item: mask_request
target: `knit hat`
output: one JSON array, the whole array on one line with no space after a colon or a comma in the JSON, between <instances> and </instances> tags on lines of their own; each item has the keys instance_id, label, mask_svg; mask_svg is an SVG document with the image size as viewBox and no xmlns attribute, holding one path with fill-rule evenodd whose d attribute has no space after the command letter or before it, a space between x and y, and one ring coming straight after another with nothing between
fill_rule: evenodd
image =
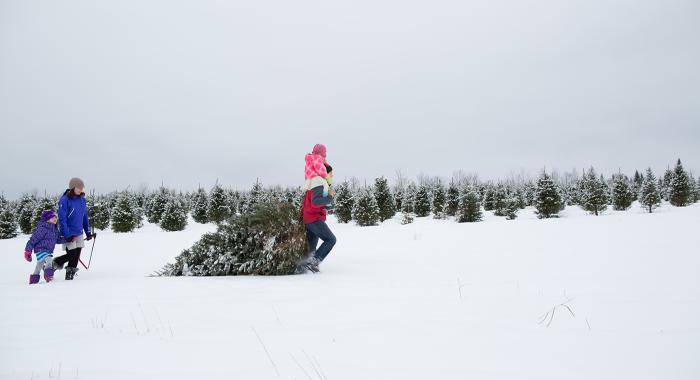
<instances>
[{"instance_id":1,"label":"knit hat","mask_svg":"<svg viewBox=\"0 0 700 380\"><path fill-rule=\"evenodd\" d=\"M326 149L325 145L321 144L316 144L313 149L312 153L315 154L319 155L325 158L326 156Z\"/></svg>"},{"instance_id":2,"label":"knit hat","mask_svg":"<svg viewBox=\"0 0 700 380\"><path fill-rule=\"evenodd\" d=\"M41 217L41 221L47 221L56 216L57 216L55 212L51 210L46 210L42 212Z\"/></svg>"},{"instance_id":3,"label":"knit hat","mask_svg":"<svg viewBox=\"0 0 700 380\"><path fill-rule=\"evenodd\" d=\"M78 188L84 189L84 183L82 179L75 177L73 178L71 178L69 182L69 189L73 189Z\"/></svg>"}]
</instances>

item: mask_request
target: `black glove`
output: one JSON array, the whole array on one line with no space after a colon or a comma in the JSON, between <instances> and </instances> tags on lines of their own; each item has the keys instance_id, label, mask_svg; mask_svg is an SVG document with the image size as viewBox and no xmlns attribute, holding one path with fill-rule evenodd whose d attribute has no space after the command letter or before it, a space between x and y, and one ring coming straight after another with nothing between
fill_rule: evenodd
<instances>
[{"instance_id":1,"label":"black glove","mask_svg":"<svg viewBox=\"0 0 700 380\"><path fill-rule=\"evenodd\" d=\"M86 238L87 242L88 241L94 238L94 236L95 238L97 234L95 233L91 233L93 234L88 234Z\"/></svg>"}]
</instances>

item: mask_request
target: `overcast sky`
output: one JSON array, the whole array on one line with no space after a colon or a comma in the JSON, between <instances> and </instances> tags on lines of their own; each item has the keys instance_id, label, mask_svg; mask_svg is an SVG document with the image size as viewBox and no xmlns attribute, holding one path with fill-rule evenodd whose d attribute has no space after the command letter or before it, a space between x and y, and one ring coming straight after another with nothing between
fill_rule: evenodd
<instances>
[{"instance_id":1,"label":"overcast sky","mask_svg":"<svg viewBox=\"0 0 700 380\"><path fill-rule=\"evenodd\" d=\"M544 167L565 170L593 166L607 174L619 169L628 173L649 166L660 171L680 158L700 175L700 1L570 0L565 1L491 0L214 1L60 1L0 0L0 190L13 197L26 190L61 192L71 175L83 177L88 188L103 192L146 184L186 189L213 185L217 177L223 185L247 189L257 177L265 184L299 185L303 178L303 156L317 142L325 143L337 178L393 176L398 168L407 176L422 174L449 176L458 168L487 179L523 172L535 174Z\"/></svg>"}]
</instances>

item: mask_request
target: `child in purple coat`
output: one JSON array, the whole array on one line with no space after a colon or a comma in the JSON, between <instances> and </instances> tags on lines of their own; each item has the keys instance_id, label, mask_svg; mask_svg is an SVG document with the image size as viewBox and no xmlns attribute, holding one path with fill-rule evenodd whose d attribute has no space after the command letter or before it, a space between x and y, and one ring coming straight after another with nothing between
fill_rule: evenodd
<instances>
[{"instance_id":1,"label":"child in purple coat","mask_svg":"<svg viewBox=\"0 0 700 380\"><path fill-rule=\"evenodd\" d=\"M42 211L41 219L26 246L24 256L28 262L32 262L32 251L36 254L37 262L34 273L29 276L29 284L35 284L39 282L41 270L44 269L44 278L47 283L53 279L54 269L52 265L54 248L57 243L63 243L64 239L60 236L57 225L58 217L54 211L50 210Z\"/></svg>"}]
</instances>

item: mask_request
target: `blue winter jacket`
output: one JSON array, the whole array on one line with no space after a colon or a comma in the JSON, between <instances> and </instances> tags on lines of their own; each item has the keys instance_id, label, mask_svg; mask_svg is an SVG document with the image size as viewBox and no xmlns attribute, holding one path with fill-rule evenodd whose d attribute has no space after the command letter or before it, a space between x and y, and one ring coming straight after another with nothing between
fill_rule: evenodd
<instances>
[{"instance_id":1,"label":"blue winter jacket","mask_svg":"<svg viewBox=\"0 0 700 380\"><path fill-rule=\"evenodd\" d=\"M84 193L79 196L72 194L71 190L67 190L60 200L58 210L59 226L61 234L67 241L73 236L80 236L84 233L89 235L91 230L89 222L85 197Z\"/></svg>"}]
</instances>

